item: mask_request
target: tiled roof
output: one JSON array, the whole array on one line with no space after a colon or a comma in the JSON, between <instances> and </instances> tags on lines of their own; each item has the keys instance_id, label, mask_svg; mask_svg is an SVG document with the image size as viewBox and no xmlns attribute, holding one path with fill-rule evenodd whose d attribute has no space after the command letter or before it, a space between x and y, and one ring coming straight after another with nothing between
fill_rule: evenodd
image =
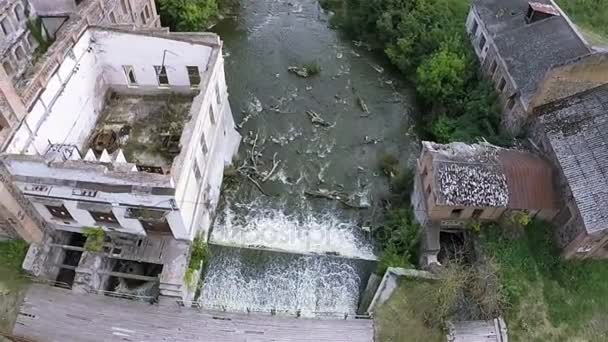
<instances>
[{"instance_id":1,"label":"tiled roof","mask_svg":"<svg viewBox=\"0 0 608 342\"><path fill-rule=\"evenodd\" d=\"M494 40L500 56L504 59L510 74L519 90L524 102L528 104L536 90L537 85L541 82L545 74L552 66L582 55L588 54L590 51L563 16L555 16L527 24L526 15L530 2L523 0L475 0L474 5L482 21L482 25L486 28ZM535 6L545 6L554 4L549 0L535 1Z\"/></svg>"},{"instance_id":2,"label":"tiled roof","mask_svg":"<svg viewBox=\"0 0 608 342\"><path fill-rule=\"evenodd\" d=\"M540 120L572 193L585 225L586 230L591 233L608 229L608 84L583 93L573 96L553 105L544 112Z\"/></svg>"}]
</instances>

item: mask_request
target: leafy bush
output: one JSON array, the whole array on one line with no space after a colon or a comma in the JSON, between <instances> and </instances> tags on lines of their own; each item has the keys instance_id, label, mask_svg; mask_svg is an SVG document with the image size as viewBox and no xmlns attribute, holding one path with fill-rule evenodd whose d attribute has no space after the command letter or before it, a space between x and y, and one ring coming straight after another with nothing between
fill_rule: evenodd
<instances>
[{"instance_id":1,"label":"leafy bush","mask_svg":"<svg viewBox=\"0 0 608 342\"><path fill-rule=\"evenodd\" d=\"M321 67L319 63L315 61L311 61L306 63L301 66L306 69L308 72L309 76L311 76L318 75L321 71Z\"/></svg>"},{"instance_id":2,"label":"leafy bush","mask_svg":"<svg viewBox=\"0 0 608 342\"><path fill-rule=\"evenodd\" d=\"M418 256L418 252L420 237L420 227L414 220L411 210L399 208L391 210L388 214L383 227L376 231L376 240L382 249L382 252L377 272L381 274L385 272L387 267L403 267L415 264Z\"/></svg>"},{"instance_id":3,"label":"leafy bush","mask_svg":"<svg viewBox=\"0 0 608 342\"><path fill-rule=\"evenodd\" d=\"M84 246L85 250L92 252L97 253L102 251L106 235L104 230L100 227L84 227L83 233L87 238L86 242Z\"/></svg>"}]
</instances>

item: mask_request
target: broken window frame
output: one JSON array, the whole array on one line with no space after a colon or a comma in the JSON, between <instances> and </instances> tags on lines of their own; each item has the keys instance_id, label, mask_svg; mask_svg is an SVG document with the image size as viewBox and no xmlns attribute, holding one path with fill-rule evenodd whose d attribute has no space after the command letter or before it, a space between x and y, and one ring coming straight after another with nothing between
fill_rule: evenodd
<instances>
[{"instance_id":1,"label":"broken window frame","mask_svg":"<svg viewBox=\"0 0 608 342\"><path fill-rule=\"evenodd\" d=\"M193 169L195 179L197 183L200 183L202 175L200 169L198 165L198 162L195 158L194 162Z\"/></svg>"},{"instance_id":2,"label":"broken window frame","mask_svg":"<svg viewBox=\"0 0 608 342\"><path fill-rule=\"evenodd\" d=\"M154 68L156 73L158 85L160 87L166 88L171 86L170 85L166 67L165 65L155 65Z\"/></svg>"},{"instance_id":3,"label":"broken window frame","mask_svg":"<svg viewBox=\"0 0 608 342\"><path fill-rule=\"evenodd\" d=\"M129 65L123 65L123 69L127 83L128 87L136 87L138 86L137 79L136 75L135 75L133 67Z\"/></svg>"},{"instance_id":4,"label":"broken window frame","mask_svg":"<svg viewBox=\"0 0 608 342\"><path fill-rule=\"evenodd\" d=\"M204 155L206 155L210 152L209 151L206 141L206 138L204 132L203 133L202 131L200 140L201 148L201 149Z\"/></svg>"},{"instance_id":5,"label":"broken window frame","mask_svg":"<svg viewBox=\"0 0 608 342\"><path fill-rule=\"evenodd\" d=\"M0 26L3 33L6 36L10 35L12 31L12 26L8 17L5 17L0 20Z\"/></svg>"},{"instance_id":6,"label":"broken window frame","mask_svg":"<svg viewBox=\"0 0 608 342\"><path fill-rule=\"evenodd\" d=\"M89 210L89 213L96 223L104 225L120 225L120 224L113 212L111 211L107 213L105 212L100 212Z\"/></svg>"},{"instance_id":7,"label":"broken window frame","mask_svg":"<svg viewBox=\"0 0 608 342\"><path fill-rule=\"evenodd\" d=\"M23 47L21 45L17 45L15 49L14 50L14 56L16 60L20 61L25 59L26 57L25 51Z\"/></svg>"},{"instance_id":8,"label":"broken window frame","mask_svg":"<svg viewBox=\"0 0 608 342\"><path fill-rule=\"evenodd\" d=\"M69 221L74 221L73 217L69 211L65 206L66 205L62 204L59 206L49 205L45 205L45 207L51 215L52 217L60 220Z\"/></svg>"},{"instance_id":9,"label":"broken window frame","mask_svg":"<svg viewBox=\"0 0 608 342\"><path fill-rule=\"evenodd\" d=\"M486 46L487 40L484 34L481 34L480 37L479 47L480 51L483 51L484 47Z\"/></svg>"},{"instance_id":10,"label":"broken window frame","mask_svg":"<svg viewBox=\"0 0 608 342\"><path fill-rule=\"evenodd\" d=\"M452 209L450 213L450 218L461 218L461 216L464 210L460 208L456 208L458 209Z\"/></svg>"},{"instance_id":11,"label":"broken window frame","mask_svg":"<svg viewBox=\"0 0 608 342\"><path fill-rule=\"evenodd\" d=\"M215 87L216 93L216 101L219 107L221 105L222 101L222 97L221 90L219 82L217 82Z\"/></svg>"},{"instance_id":12,"label":"broken window frame","mask_svg":"<svg viewBox=\"0 0 608 342\"><path fill-rule=\"evenodd\" d=\"M474 219L479 219L483 214L484 210L482 209L474 209L471 217Z\"/></svg>"},{"instance_id":13,"label":"broken window frame","mask_svg":"<svg viewBox=\"0 0 608 342\"><path fill-rule=\"evenodd\" d=\"M216 121L213 109L213 105L210 104L209 107L209 115L211 124L214 125L216 124Z\"/></svg>"},{"instance_id":14,"label":"broken window frame","mask_svg":"<svg viewBox=\"0 0 608 342\"><path fill-rule=\"evenodd\" d=\"M515 104L515 100L513 98L509 98L507 102L507 108L508 110L512 110L514 108Z\"/></svg>"},{"instance_id":15,"label":"broken window frame","mask_svg":"<svg viewBox=\"0 0 608 342\"><path fill-rule=\"evenodd\" d=\"M186 66L188 76L190 85L190 87L194 89L198 89L200 86L201 78L198 66Z\"/></svg>"},{"instance_id":16,"label":"broken window frame","mask_svg":"<svg viewBox=\"0 0 608 342\"><path fill-rule=\"evenodd\" d=\"M501 93L505 90L506 86L506 81L504 77L501 77L500 81L499 82L498 89L500 93L501 91Z\"/></svg>"},{"instance_id":17,"label":"broken window frame","mask_svg":"<svg viewBox=\"0 0 608 342\"><path fill-rule=\"evenodd\" d=\"M473 36L476 36L477 32L479 28L479 24L475 18L473 20L473 25L472 30L471 32Z\"/></svg>"}]
</instances>

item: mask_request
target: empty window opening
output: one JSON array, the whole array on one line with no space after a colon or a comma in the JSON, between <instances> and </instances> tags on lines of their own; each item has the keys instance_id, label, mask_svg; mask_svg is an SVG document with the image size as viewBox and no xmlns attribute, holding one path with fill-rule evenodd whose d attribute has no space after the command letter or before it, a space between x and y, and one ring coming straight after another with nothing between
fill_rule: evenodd
<instances>
[{"instance_id":1,"label":"empty window opening","mask_svg":"<svg viewBox=\"0 0 608 342\"><path fill-rule=\"evenodd\" d=\"M424 166L422 171L421 174L423 178L427 176L428 172L428 168L425 166Z\"/></svg>"},{"instance_id":2,"label":"empty window opening","mask_svg":"<svg viewBox=\"0 0 608 342\"><path fill-rule=\"evenodd\" d=\"M201 79L198 67L196 66L186 66L189 79L190 85L193 88L198 88L200 84Z\"/></svg>"},{"instance_id":3,"label":"empty window opening","mask_svg":"<svg viewBox=\"0 0 608 342\"><path fill-rule=\"evenodd\" d=\"M513 98L510 98L507 103L507 107L509 110L513 109L515 102Z\"/></svg>"},{"instance_id":4,"label":"empty window opening","mask_svg":"<svg viewBox=\"0 0 608 342\"><path fill-rule=\"evenodd\" d=\"M150 10L148 5L146 5L144 9L145 13L145 16L148 20L150 17Z\"/></svg>"},{"instance_id":5,"label":"empty window opening","mask_svg":"<svg viewBox=\"0 0 608 342\"><path fill-rule=\"evenodd\" d=\"M222 101L222 95L220 89L219 83L216 83L216 100L218 105L220 105Z\"/></svg>"},{"instance_id":6,"label":"empty window opening","mask_svg":"<svg viewBox=\"0 0 608 342\"><path fill-rule=\"evenodd\" d=\"M122 0L121 3L121 5L123 13L127 14L128 12L127 1L129 0Z\"/></svg>"},{"instance_id":7,"label":"empty window opening","mask_svg":"<svg viewBox=\"0 0 608 342\"><path fill-rule=\"evenodd\" d=\"M112 12L110 12L110 15L109 15L111 23L116 24L117 22L115 14Z\"/></svg>"},{"instance_id":8,"label":"empty window opening","mask_svg":"<svg viewBox=\"0 0 608 342\"><path fill-rule=\"evenodd\" d=\"M142 24L146 24L146 19L144 15L144 14L143 10L140 14L140 17Z\"/></svg>"},{"instance_id":9,"label":"empty window opening","mask_svg":"<svg viewBox=\"0 0 608 342\"><path fill-rule=\"evenodd\" d=\"M485 35L482 34L480 40L479 46L480 50L483 50L484 46L485 48L486 43L486 39Z\"/></svg>"},{"instance_id":10,"label":"empty window opening","mask_svg":"<svg viewBox=\"0 0 608 342\"><path fill-rule=\"evenodd\" d=\"M73 218L67 209L64 205L56 206L47 205L45 206L52 216L63 220L73 220Z\"/></svg>"},{"instance_id":11,"label":"empty window opening","mask_svg":"<svg viewBox=\"0 0 608 342\"><path fill-rule=\"evenodd\" d=\"M475 219L479 219L483 213L483 209L474 209L473 213L472 214L472 218Z\"/></svg>"},{"instance_id":12,"label":"empty window opening","mask_svg":"<svg viewBox=\"0 0 608 342\"><path fill-rule=\"evenodd\" d=\"M431 193L431 187L429 184L426 189L427 194L430 195Z\"/></svg>"},{"instance_id":13,"label":"empty window opening","mask_svg":"<svg viewBox=\"0 0 608 342\"><path fill-rule=\"evenodd\" d=\"M162 167L156 166L140 165L136 165L137 171L142 172L153 173L160 174L164 174Z\"/></svg>"},{"instance_id":14,"label":"empty window opening","mask_svg":"<svg viewBox=\"0 0 608 342\"><path fill-rule=\"evenodd\" d=\"M15 58L18 60L23 60L25 57L25 53L22 47L23 46L17 46L17 48L15 50Z\"/></svg>"},{"instance_id":15,"label":"empty window opening","mask_svg":"<svg viewBox=\"0 0 608 342\"><path fill-rule=\"evenodd\" d=\"M6 35L10 34L11 30L11 26L7 18L5 18L0 22L0 26L4 34L5 35Z\"/></svg>"},{"instance_id":16,"label":"empty window opening","mask_svg":"<svg viewBox=\"0 0 608 342\"><path fill-rule=\"evenodd\" d=\"M497 68L497 62L498 61L494 60L491 65L490 71L493 76Z\"/></svg>"},{"instance_id":17,"label":"empty window opening","mask_svg":"<svg viewBox=\"0 0 608 342\"><path fill-rule=\"evenodd\" d=\"M24 19L23 13L23 9L21 5L19 3L14 9L15 19L16 17L18 23L19 22Z\"/></svg>"},{"instance_id":18,"label":"empty window opening","mask_svg":"<svg viewBox=\"0 0 608 342\"><path fill-rule=\"evenodd\" d=\"M132 66L123 66L123 69L129 86L136 86L137 84L137 82L135 74Z\"/></svg>"},{"instance_id":19,"label":"empty window opening","mask_svg":"<svg viewBox=\"0 0 608 342\"><path fill-rule=\"evenodd\" d=\"M203 133L201 133L201 138L200 142L202 151L205 156L208 152L208 149L206 141L205 134Z\"/></svg>"},{"instance_id":20,"label":"empty window opening","mask_svg":"<svg viewBox=\"0 0 608 342\"><path fill-rule=\"evenodd\" d=\"M500 92L503 92L505 88L506 84L506 80L504 78L500 78L502 79L500 80L498 88Z\"/></svg>"},{"instance_id":21,"label":"empty window opening","mask_svg":"<svg viewBox=\"0 0 608 342\"><path fill-rule=\"evenodd\" d=\"M13 74L14 72L12 65L7 61L6 61L2 63L2 65L5 71L9 76Z\"/></svg>"},{"instance_id":22,"label":"empty window opening","mask_svg":"<svg viewBox=\"0 0 608 342\"><path fill-rule=\"evenodd\" d=\"M478 22L474 19L473 22L473 24L472 33L474 37L477 33L479 26Z\"/></svg>"},{"instance_id":23,"label":"empty window opening","mask_svg":"<svg viewBox=\"0 0 608 342\"><path fill-rule=\"evenodd\" d=\"M453 218L460 218L461 215L463 211L463 209L453 209L451 212L450 217Z\"/></svg>"},{"instance_id":24,"label":"empty window opening","mask_svg":"<svg viewBox=\"0 0 608 342\"><path fill-rule=\"evenodd\" d=\"M118 221L112 212L107 213L101 212L89 211L89 212L95 221L96 223L107 224L118 224Z\"/></svg>"},{"instance_id":25,"label":"empty window opening","mask_svg":"<svg viewBox=\"0 0 608 342\"><path fill-rule=\"evenodd\" d=\"M209 106L209 110L210 120L213 125L217 124L216 123L215 117L214 115L213 106L211 105Z\"/></svg>"},{"instance_id":26,"label":"empty window opening","mask_svg":"<svg viewBox=\"0 0 608 342\"><path fill-rule=\"evenodd\" d=\"M195 178L197 182L200 182L201 178L201 174L200 170L198 166L198 163L195 159L194 164L194 168L193 166L194 174Z\"/></svg>"},{"instance_id":27,"label":"empty window opening","mask_svg":"<svg viewBox=\"0 0 608 342\"><path fill-rule=\"evenodd\" d=\"M113 265L105 272L106 276L103 280L103 287L106 291L110 291L104 295L141 301L147 298L150 302L154 301L159 292L158 288L159 284L158 278L162 271L164 265L143 262L139 262L119 259L109 259ZM138 297L133 297L134 293Z\"/></svg>"},{"instance_id":28,"label":"empty window opening","mask_svg":"<svg viewBox=\"0 0 608 342\"><path fill-rule=\"evenodd\" d=\"M167 234L172 234L171 229L166 219L165 219L158 221L140 219L139 221L142 226L146 232L146 233Z\"/></svg>"},{"instance_id":29,"label":"empty window opening","mask_svg":"<svg viewBox=\"0 0 608 342\"><path fill-rule=\"evenodd\" d=\"M164 66L154 66L157 77L158 85L161 86L167 86L169 85L169 81L166 69L167 68L163 65Z\"/></svg>"}]
</instances>

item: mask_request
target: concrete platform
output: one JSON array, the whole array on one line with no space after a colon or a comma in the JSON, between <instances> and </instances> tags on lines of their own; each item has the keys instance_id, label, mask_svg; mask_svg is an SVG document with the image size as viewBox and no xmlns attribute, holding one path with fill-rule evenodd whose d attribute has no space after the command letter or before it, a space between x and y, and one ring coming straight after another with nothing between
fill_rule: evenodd
<instances>
[{"instance_id":1,"label":"concrete platform","mask_svg":"<svg viewBox=\"0 0 608 342\"><path fill-rule=\"evenodd\" d=\"M284 341L345 342L373 342L373 321L365 319L333 320L310 319L211 312L171 305L154 305L96 295L77 295L70 291L43 285L34 284L29 289L19 314L13 333L14 335L42 342L65 342L69 341L86 342L119 341L142 342L170 341L175 342L234 342Z\"/></svg>"}]
</instances>

